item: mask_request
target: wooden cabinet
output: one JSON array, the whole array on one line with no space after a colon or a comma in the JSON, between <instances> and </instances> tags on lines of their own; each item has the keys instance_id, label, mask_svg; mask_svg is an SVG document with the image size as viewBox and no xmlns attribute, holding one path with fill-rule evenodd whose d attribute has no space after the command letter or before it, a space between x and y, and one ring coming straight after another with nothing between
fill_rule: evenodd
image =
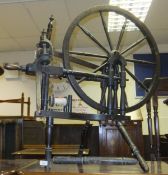
<instances>
[{"instance_id":1,"label":"wooden cabinet","mask_svg":"<svg viewBox=\"0 0 168 175\"><path fill-rule=\"evenodd\" d=\"M28 120L24 120L23 123L23 145L36 144L45 144L45 125L42 121Z\"/></svg>"},{"instance_id":2,"label":"wooden cabinet","mask_svg":"<svg viewBox=\"0 0 168 175\"><path fill-rule=\"evenodd\" d=\"M129 148L127 144L122 137L122 136L115 125L111 125L113 126L94 126L92 127L90 135L88 139L88 147L90 151L90 155L93 156L131 156L131 153ZM81 130L82 132L83 125L75 125L71 124L73 125L54 125L53 127L52 144L80 144ZM23 143L26 144L45 144L45 126L42 122L32 121L24 121L23 128ZM136 144L140 151L143 156L144 151L143 147L143 143L142 128L141 121L132 121L124 124L125 127L133 141Z\"/></svg>"},{"instance_id":3,"label":"wooden cabinet","mask_svg":"<svg viewBox=\"0 0 168 175\"><path fill-rule=\"evenodd\" d=\"M99 150L100 156L115 156L119 157L126 156L130 157L131 156L131 152L129 147L123 138L117 127L114 125L110 125L112 126L106 125L108 126L100 126L99 129ZM142 126L141 121L132 121L128 122L122 123L130 136L132 140L139 149L142 156L144 153L143 145Z\"/></svg>"},{"instance_id":4,"label":"wooden cabinet","mask_svg":"<svg viewBox=\"0 0 168 175\"><path fill-rule=\"evenodd\" d=\"M0 159L2 159L3 155L3 150L4 142L3 144L4 139L3 141L4 136L4 132L3 125L4 124L0 123Z\"/></svg>"},{"instance_id":5,"label":"wooden cabinet","mask_svg":"<svg viewBox=\"0 0 168 175\"><path fill-rule=\"evenodd\" d=\"M22 149L23 144L45 144L45 126L42 122L32 121L23 121L23 136L22 135L22 120L20 119L10 121L4 121L0 123L0 158L12 158L11 153ZM115 125L107 126L94 126L92 127L90 135L88 139L88 147L90 151L90 156L122 156L131 156L130 150L127 144L123 138L121 134ZM52 144L80 144L80 138L83 125L54 125L53 129ZM130 121L132 122L123 123L126 129L133 141L139 149L142 155L144 153L141 121ZM23 141L22 138L23 137Z\"/></svg>"},{"instance_id":6,"label":"wooden cabinet","mask_svg":"<svg viewBox=\"0 0 168 175\"><path fill-rule=\"evenodd\" d=\"M13 158L11 153L12 153L21 149L22 143L22 119L4 119L0 121L0 159L4 159L2 158L8 159Z\"/></svg>"},{"instance_id":7,"label":"wooden cabinet","mask_svg":"<svg viewBox=\"0 0 168 175\"><path fill-rule=\"evenodd\" d=\"M78 124L54 124L52 130L52 144L71 145L80 145L81 141L81 135L84 125ZM37 121L24 121L23 128L23 144L26 145L45 144L45 125L43 122ZM98 126L92 126L88 138L88 146L90 155L95 156L99 154L99 141Z\"/></svg>"}]
</instances>

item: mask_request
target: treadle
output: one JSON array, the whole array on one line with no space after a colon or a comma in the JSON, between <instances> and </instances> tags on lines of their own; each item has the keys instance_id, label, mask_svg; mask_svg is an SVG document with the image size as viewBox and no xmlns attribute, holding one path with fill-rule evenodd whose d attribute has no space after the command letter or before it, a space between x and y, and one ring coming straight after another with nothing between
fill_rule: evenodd
<instances>
[{"instance_id":1,"label":"treadle","mask_svg":"<svg viewBox=\"0 0 168 175\"><path fill-rule=\"evenodd\" d=\"M138 161L137 160L133 158L123 157L91 157L87 156L83 157L65 156L54 156L53 159L53 163L58 164L98 164L115 165L134 165L138 163Z\"/></svg>"}]
</instances>

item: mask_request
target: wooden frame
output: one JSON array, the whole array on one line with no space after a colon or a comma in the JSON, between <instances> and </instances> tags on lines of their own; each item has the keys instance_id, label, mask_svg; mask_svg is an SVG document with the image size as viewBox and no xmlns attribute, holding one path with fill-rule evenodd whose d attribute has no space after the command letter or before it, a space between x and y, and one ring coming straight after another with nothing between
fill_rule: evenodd
<instances>
[{"instance_id":1,"label":"wooden frame","mask_svg":"<svg viewBox=\"0 0 168 175\"><path fill-rule=\"evenodd\" d=\"M8 133L7 130L7 126L13 124L15 129L13 134L14 134L12 139L13 139L15 144L13 145L11 149L12 149L15 151L19 150L22 148L23 142L23 120L28 119L30 119L30 98L29 96L27 100L25 100L24 93L22 93L21 98L15 99L0 100L0 103L16 103L20 104L20 114L19 116L13 115L15 116L4 116L6 115L0 116L0 158L5 158L5 152L7 151L6 138L7 138L6 135ZM27 106L27 116L24 116L24 108L26 104Z\"/></svg>"},{"instance_id":2,"label":"wooden frame","mask_svg":"<svg viewBox=\"0 0 168 175\"><path fill-rule=\"evenodd\" d=\"M23 118L24 118L24 106L27 105L27 113L26 117L29 117L30 115L30 103L31 105L30 101L30 97L29 96L27 100L25 100L24 93L23 94L22 92L21 97L22 98L14 99L0 100L0 103L17 103L21 105L21 113L20 117ZM0 116L0 119L6 118L6 117L10 117L10 118L13 116L6 116L2 117L4 116Z\"/></svg>"}]
</instances>

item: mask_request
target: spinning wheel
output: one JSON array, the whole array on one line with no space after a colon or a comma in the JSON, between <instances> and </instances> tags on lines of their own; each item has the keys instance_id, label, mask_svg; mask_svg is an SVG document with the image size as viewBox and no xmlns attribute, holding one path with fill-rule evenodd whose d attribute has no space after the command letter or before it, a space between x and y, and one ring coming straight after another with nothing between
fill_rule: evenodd
<instances>
[{"instance_id":1,"label":"spinning wheel","mask_svg":"<svg viewBox=\"0 0 168 175\"><path fill-rule=\"evenodd\" d=\"M141 107L149 99L156 88L160 69L160 65L159 52L155 40L146 26L132 14L124 10L114 6L97 6L81 13L70 25L66 33L63 44L63 57L64 67L67 69L76 70L73 66L71 58L75 57L80 60L90 62L92 68L86 70L93 73L110 76L109 78L101 80L96 80L99 84L100 90L95 94L100 93L99 99L95 100L87 94L89 92L83 90L81 84L86 81L85 77L79 80L73 74L67 74L70 83L74 90L87 104L103 113L108 113L109 106L118 113L123 107L126 112L129 112L135 110ZM149 88L148 88L135 76L133 71L131 71L133 62L135 64L142 64L147 67L152 67L153 73L152 78L152 82ZM125 89L126 83L129 88L133 86L130 83L131 79L141 88L145 91L145 96L136 103L130 104L131 98L129 99L127 92L132 93L129 89ZM118 19L119 15L124 19L119 32L115 27L113 32L108 32L107 25L107 19L110 13L114 16L113 20ZM139 52L143 45L146 51L154 56L152 61L146 61L142 59L138 60L133 59L132 55ZM105 37L103 40L99 40L99 36L103 33ZM94 48L94 52L87 49L88 46ZM136 27L136 31L130 31L133 29L128 27ZM118 88L120 84L121 92L117 92ZM117 101L120 96L120 106ZM109 97L113 99L109 103ZM123 80L125 76L127 81ZM124 107L121 101L124 101ZM126 76L124 73L122 72L126 72Z\"/></svg>"},{"instance_id":2,"label":"spinning wheel","mask_svg":"<svg viewBox=\"0 0 168 175\"><path fill-rule=\"evenodd\" d=\"M51 58L53 54L52 44L49 40L51 39L52 25L48 25L47 33L43 32L37 49L38 51L34 63L19 67L12 65L7 65L6 69L15 69L23 71L29 74L36 74L38 80L39 100L39 109L36 113L36 116L42 116L47 118L46 122L47 128L46 151L47 168L50 168L52 154L51 141L53 118L60 118L84 120L93 120L100 121L110 119L114 120L117 127L129 146L134 156L138 160L140 165L145 172L149 171L148 166L140 154L136 146L132 141L119 118L125 119L125 112L129 112L141 107L149 99L156 88L160 69L160 65L159 52L156 43L148 29L143 23L130 13L117 7L111 6L97 6L84 12L76 18L69 27L65 36L63 44L63 58L64 68L50 65ZM81 98L83 100L92 107L100 111L101 114L81 114L69 112L58 112L50 109L49 102L55 103L54 97L49 99L49 79L53 77L59 78L64 77L68 77L70 83L74 90ZM143 82L139 78L134 75L133 64L143 64L144 66L152 68L153 73L151 83L147 88ZM144 90L146 95L136 103L132 95L132 91L131 87L134 87L132 82L135 82L138 86ZM132 55L141 51L142 46L145 46L146 51L151 53L153 57L152 61L142 59L138 60L133 59ZM113 28L120 15L122 18L122 25L118 24L114 31L110 33L108 32L106 20L111 13L114 21ZM134 159L129 162L129 159L121 160L117 160L113 159L115 163L137 163ZM97 39L102 33L104 34L104 38ZM94 162L100 159L95 157L94 159L87 159L95 161ZM88 84L92 86L92 89L87 89ZM93 81L90 83L84 84L85 81ZM137 31L131 31L134 26ZM86 85L84 90L81 84ZM78 66L74 66L74 62L78 64ZM50 19L50 24L52 24L52 19ZM93 48L91 53L89 48ZM70 158L70 161L75 162L75 161ZM83 72L82 67L86 68ZM93 97L91 94L97 94ZM97 83L95 87L93 87L95 83ZM117 104L119 100L121 104ZM99 31L102 29L103 33Z\"/></svg>"}]
</instances>

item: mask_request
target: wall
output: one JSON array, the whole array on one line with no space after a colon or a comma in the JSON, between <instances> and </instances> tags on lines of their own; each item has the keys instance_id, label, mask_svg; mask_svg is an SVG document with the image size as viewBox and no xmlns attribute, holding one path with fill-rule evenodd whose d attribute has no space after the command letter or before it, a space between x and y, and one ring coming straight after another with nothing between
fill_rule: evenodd
<instances>
[{"instance_id":1,"label":"wall","mask_svg":"<svg viewBox=\"0 0 168 175\"><path fill-rule=\"evenodd\" d=\"M22 92L24 92L26 97L30 96L31 100L31 113L32 117L36 108L36 93L35 78L33 77L25 76L22 72L17 79L6 79L5 77L5 73L4 75L0 77L0 99L5 99L18 98L20 97ZM19 62L21 65L24 64L32 62L34 59L34 52L32 51L27 51L23 52L16 52L0 53L0 64L7 62L11 63L15 62ZM159 98L159 110L160 124L160 128L161 134L163 134L168 133L168 128L166 124L168 122L167 109L168 111L167 106L163 104L163 100L166 98ZM17 105L11 104L13 105L7 104L0 104L0 116L7 115L19 115L20 113L20 107ZM135 96L135 90L131 90L136 88L134 88L134 83L133 81L129 81L127 86L126 91L129 96L131 103L132 104L136 103L138 100ZM89 92L93 99L98 99L98 92L93 90L97 87L93 83L91 88L89 84L84 84L85 91ZM147 134L146 109L144 105L141 109L141 110L143 117L143 134ZM63 92L59 92L59 96L67 95L72 93L74 98L78 98L70 87L66 87L68 88ZM83 121L79 122L80 121L73 121L57 119L55 123L84 123ZM167 45L159 45L159 48L160 52L167 52ZM87 112L92 113L96 113L97 111L91 108L90 108L85 104L83 105L87 108ZM130 68L133 72L133 67L129 67ZM96 126L98 123L93 122Z\"/></svg>"},{"instance_id":2,"label":"wall","mask_svg":"<svg viewBox=\"0 0 168 175\"><path fill-rule=\"evenodd\" d=\"M21 97L21 93L24 92L25 96L25 98L30 97L31 97L31 115L34 115L35 105L35 79L34 77L25 76L23 73L19 73L19 76L11 79L9 77L12 77L13 72L11 71L6 71L0 78L0 98L1 100L10 99L14 99L19 98ZM12 63L17 62L21 65L31 62L34 60L34 52L10 52L6 53L0 53L0 62L2 67L3 63ZM20 115L20 105L16 104L12 104L2 103L0 105L0 116L7 115ZM6 79L6 75L8 78L9 79Z\"/></svg>"},{"instance_id":3,"label":"wall","mask_svg":"<svg viewBox=\"0 0 168 175\"><path fill-rule=\"evenodd\" d=\"M160 125L160 133L163 134L168 133L168 129L167 125L168 121L168 116L167 114L168 110L168 106L167 106L164 104L163 103L164 100L168 98L166 97L159 97L158 102L159 106L158 109L158 113L160 120L159 119ZM144 119L143 118L143 123L142 128L143 126L143 132L144 134L148 134L147 119L146 106L143 106L141 109L142 115ZM158 45L158 46L160 53L167 53L168 51L168 45L164 44L165 45Z\"/></svg>"}]
</instances>

